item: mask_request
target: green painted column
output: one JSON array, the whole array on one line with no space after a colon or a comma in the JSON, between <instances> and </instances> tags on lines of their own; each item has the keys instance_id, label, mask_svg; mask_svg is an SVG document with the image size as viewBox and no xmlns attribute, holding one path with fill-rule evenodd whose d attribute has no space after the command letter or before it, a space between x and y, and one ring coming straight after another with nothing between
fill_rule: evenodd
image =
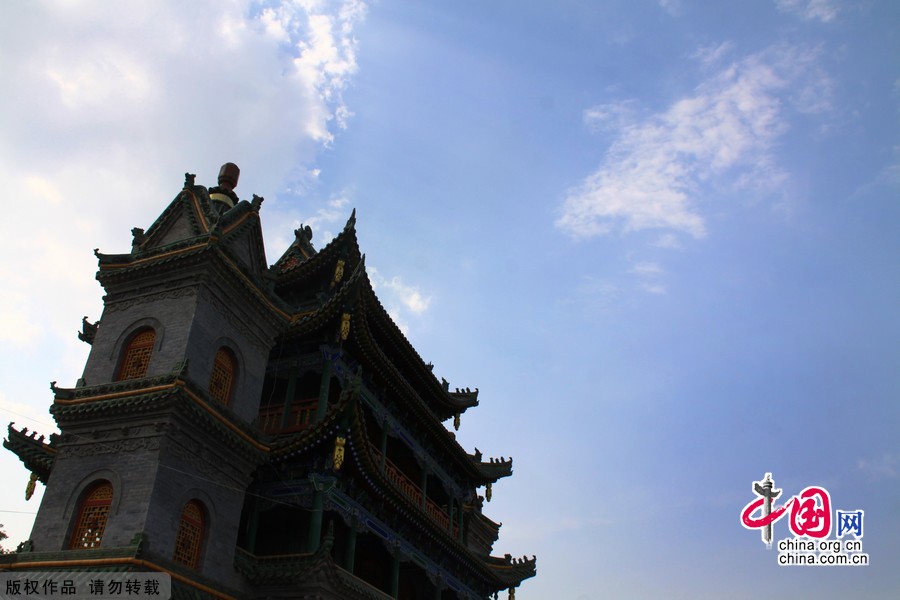
<instances>
[{"instance_id":1,"label":"green painted column","mask_svg":"<svg viewBox=\"0 0 900 600\"><path fill-rule=\"evenodd\" d=\"M297 375L297 368L292 368L289 376L288 383L283 405L283 411L281 427L285 428L290 426L291 408L295 395Z\"/></svg>"},{"instance_id":2,"label":"green painted column","mask_svg":"<svg viewBox=\"0 0 900 600\"><path fill-rule=\"evenodd\" d=\"M319 399L315 415L315 422L318 423L323 419L327 411L332 369L332 363L326 359L323 366L323 370L319 393Z\"/></svg>"},{"instance_id":3,"label":"green painted column","mask_svg":"<svg viewBox=\"0 0 900 600\"><path fill-rule=\"evenodd\" d=\"M392 565L390 587L390 595L394 598L398 598L399 592L400 562L399 552L392 555Z\"/></svg>"},{"instance_id":4,"label":"green painted column","mask_svg":"<svg viewBox=\"0 0 900 600\"><path fill-rule=\"evenodd\" d=\"M355 553L357 533L355 523L350 526L346 545L344 561L344 569L353 574L355 563Z\"/></svg>"},{"instance_id":5,"label":"green painted column","mask_svg":"<svg viewBox=\"0 0 900 600\"><path fill-rule=\"evenodd\" d=\"M324 492L316 490L314 497L312 510L310 514L310 522L309 533L307 543L307 552L314 552L318 550L321 538L323 518Z\"/></svg>"}]
</instances>

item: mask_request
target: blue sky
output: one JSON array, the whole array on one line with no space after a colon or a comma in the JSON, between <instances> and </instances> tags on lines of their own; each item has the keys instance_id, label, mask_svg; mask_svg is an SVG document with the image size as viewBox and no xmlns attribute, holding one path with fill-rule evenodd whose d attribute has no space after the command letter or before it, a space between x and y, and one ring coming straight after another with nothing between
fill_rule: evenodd
<instances>
[{"instance_id":1,"label":"blue sky","mask_svg":"<svg viewBox=\"0 0 900 600\"><path fill-rule=\"evenodd\" d=\"M900 155L900 6L888 1L786 0L747 2L630 1L586 2L307 2L290 3L211 2L137 4L114 12L99 2L6 3L0 9L0 172L6 196L0 234L0 416L45 434L53 431L48 381L71 387L80 375L89 348L74 337L83 315L99 319L102 303L92 251L127 252L131 227L148 227L180 188L186 170L208 185L226 160L241 165L240 197L261 194L269 263L276 261L300 223L311 225L320 248L357 208L360 241L378 295L425 360L454 386L480 388L481 406L464 415L458 438L465 448L515 458L515 475L497 484L485 513L504 524L495 553L538 554L538 576L524 584L517 598L752 598L761 586L778 596L883 598L900 596L900 514L900 345ZM836 509L865 509L868 568L780 568L757 534L741 528L738 515L766 471L789 496L813 484L828 488ZM13 544L26 539L40 498L21 500L28 475L11 453L0 457L0 515Z\"/></svg>"}]
</instances>

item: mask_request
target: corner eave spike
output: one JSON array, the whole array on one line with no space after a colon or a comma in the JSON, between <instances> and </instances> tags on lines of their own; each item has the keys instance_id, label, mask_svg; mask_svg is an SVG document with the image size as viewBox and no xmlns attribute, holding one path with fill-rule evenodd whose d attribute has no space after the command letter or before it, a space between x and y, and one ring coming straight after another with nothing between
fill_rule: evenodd
<instances>
[{"instance_id":1,"label":"corner eave spike","mask_svg":"<svg viewBox=\"0 0 900 600\"><path fill-rule=\"evenodd\" d=\"M350 229L354 227L355 227L356 219L356 210L357 209L353 208L351 215L347 222L345 226L345 229Z\"/></svg>"}]
</instances>

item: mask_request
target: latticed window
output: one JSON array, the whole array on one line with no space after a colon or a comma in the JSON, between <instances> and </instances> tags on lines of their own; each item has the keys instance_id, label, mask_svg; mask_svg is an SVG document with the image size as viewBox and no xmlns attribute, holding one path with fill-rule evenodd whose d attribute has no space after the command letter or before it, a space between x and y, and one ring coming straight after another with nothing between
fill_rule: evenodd
<instances>
[{"instance_id":1,"label":"latticed window","mask_svg":"<svg viewBox=\"0 0 900 600\"><path fill-rule=\"evenodd\" d=\"M201 504L194 500L187 503L183 510L176 540L173 558L175 561L185 565L192 569L196 569L199 565L199 561L202 547L202 540L204 532L204 512Z\"/></svg>"},{"instance_id":2,"label":"latticed window","mask_svg":"<svg viewBox=\"0 0 900 600\"><path fill-rule=\"evenodd\" d=\"M229 404L236 373L236 360L233 354L229 349L222 347L216 353L209 385L209 389L210 395L224 404Z\"/></svg>"},{"instance_id":3,"label":"latticed window","mask_svg":"<svg viewBox=\"0 0 900 600\"><path fill-rule=\"evenodd\" d=\"M145 377L155 342L155 331L152 329L146 329L139 332L131 338L125 349L117 380L124 380Z\"/></svg>"},{"instance_id":4,"label":"latticed window","mask_svg":"<svg viewBox=\"0 0 900 600\"><path fill-rule=\"evenodd\" d=\"M100 547L108 516L113 496L113 489L110 483L104 481L93 486L83 500L78 511L78 517L70 545L71 549L87 549Z\"/></svg>"}]
</instances>

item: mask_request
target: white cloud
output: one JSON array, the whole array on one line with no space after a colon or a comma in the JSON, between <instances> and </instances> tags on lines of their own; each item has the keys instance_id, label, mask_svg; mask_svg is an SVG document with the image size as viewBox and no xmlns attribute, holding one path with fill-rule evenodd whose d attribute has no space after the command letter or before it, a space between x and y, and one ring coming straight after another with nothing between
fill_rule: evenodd
<instances>
[{"instance_id":1,"label":"white cloud","mask_svg":"<svg viewBox=\"0 0 900 600\"><path fill-rule=\"evenodd\" d=\"M719 64L726 55L730 54L734 48L734 44L729 41L702 47L695 52L693 57L699 60L703 65L710 66Z\"/></svg>"},{"instance_id":2,"label":"white cloud","mask_svg":"<svg viewBox=\"0 0 900 600\"><path fill-rule=\"evenodd\" d=\"M796 15L806 20L810 20L817 19L823 22L828 22L833 20L839 14L839 3L834 0L775 0L776 7L782 12L791 13Z\"/></svg>"},{"instance_id":3,"label":"white cloud","mask_svg":"<svg viewBox=\"0 0 900 600\"><path fill-rule=\"evenodd\" d=\"M129 250L131 226L148 227L180 188L185 170L198 173L198 183L213 185L218 166L231 159L243 169L237 192L245 198L254 192L270 197L262 212L278 213L277 194L294 180L315 180L314 160L350 115L341 95L357 69L354 27L365 14L365 4L354 0L298 4L286 2L260 9L250 1L209 2L159 2L133 5L110 20L108 4L97 1L55 4L30 3L18 6L0 4L0 76L6 82L0 100L0 177L9 201L0 225L0 275L8 289L0 297L0 336L15 347L32 344L42 335L70 335L84 314L99 317L99 288L94 280L96 265L91 248L115 253ZM333 202L313 219L324 224L341 206ZM289 206L277 225L286 229L294 218Z\"/></svg>"},{"instance_id":4,"label":"white cloud","mask_svg":"<svg viewBox=\"0 0 900 600\"><path fill-rule=\"evenodd\" d=\"M632 267L631 273L637 276L639 280L639 288L644 291L656 295L662 295L667 293L666 287L660 282L660 278L663 274L663 270L659 264L654 262L639 262Z\"/></svg>"},{"instance_id":5,"label":"white cloud","mask_svg":"<svg viewBox=\"0 0 900 600\"><path fill-rule=\"evenodd\" d=\"M593 130L616 129L620 129L635 119L636 113L637 103L632 100L620 102L596 105L584 111L583 119L586 125Z\"/></svg>"},{"instance_id":6,"label":"white cloud","mask_svg":"<svg viewBox=\"0 0 900 600\"><path fill-rule=\"evenodd\" d=\"M676 16L681 13L682 5L681 0L659 0L659 5L672 16Z\"/></svg>"},{"instance_id":7,"label":"white cloud","mask_svg":"<svg viewBox=\"0 0 900 600\"><path fill-rule=\"evenodd\" d=\"M643 282L640 286L642 290L648 293L656 295L663 295L667 293L667 290L664 285L657 283Z\"/></svg>"},{"instance_id":8,"label":"white cloud","mask_svg":"<svg viewBox=\"0 0 900 600\"><path fill-rule=\"evenodd\" d=\"M788 128L787 105L799 112L820 112L828 107L830 81L815 66L817 51L798 48L774 47L731 64L698 86L693 94L675 101L664 111L643 118L627 117L631 111L619 105L601 105L588 111L585 118L590 123L617 123L618 133L599 169L570 191L556 225L576 237L589 237L620 231L626 233L654 228L666 233L681 232L699 238L706 234L706 224L698 208L704 186L713 179L727 174L731 181L777 182L783 176L771 151L775 142Z\"/></svg>"},{"instance_id":9,"label":"white cloud","mask_svg":"<svg viewBox=\"0 0 900 600\"><path fill-rule=\"evenodd\" d=\"M312 228L316 247L321 248L331 241L334 235L331 231L327 229L327 225L341 224L349 218L350 212L347 208L350 203L349 199L344 195L334 197L327 201L326 206L318 209L314 216L306 218L302 222L302 224ZM300 220L295 220L294 225L295 229L301 225Z\"/></svg>"},{"instance_id":10,"label":"white cloud","mask_svg":"<svg viewBox=\"0 0 900 600\"><path fill-rule=\"evenodd\" d=\"M367 271L371 284L392 320L405 335L410 335L409 317L421 317L428 309L432 300L432 296L424 294L417 286L406 284L400 276L384 277L375 267L366 265Z\"/></svg>"},{"instance_id":11,"label":"white cloud","mask_svg":"<svg viewBox=\"0 0 900 600\"><path fill-rule=\"evenodd\" d=\"M871 478L876 480L893 479L897 477L900 472L900 456L890 453L886 453L876 459L859 459L858 464L858 469L866 474Z\"/></svg>"},{"instance_id":12,"label":"white cloud","mask_svg":"<svg viewBox=\"0 0 900 600\"><path fill-rule=\"evenodd\" d=\"M637 264L632 268L632 272L642 276L657 276L662 273L662 269L657 263L649 262L642 262Z\"/></svg>"},{"instance_id":13,"label":"white cloud","mask_svg":"<svg viewBox=\"0 0 900 600\"><path fill-rule=\"evenodd\" d=\"M369 267L368 271L374 288L384 291L388 291L392 299L398 301L414 314L419 315L423 314L428 308L432 299L430 296L426 296L421 293L418 287L405 284L399 276L394 276L389 279L381 276L379 272L374 268Z\"/></svg>"},{"instance_id":14,"label":"white cloud","mask_svg":"<svg viewBox=\"0 0 900 600\"><path fill-rule=\"evenodd\" d=\"M660 236L653 244L654 246L662 248L669 248L676 249L681 247L679 242L675 234L667 233Z\"/></svg>"}]
</instances>

